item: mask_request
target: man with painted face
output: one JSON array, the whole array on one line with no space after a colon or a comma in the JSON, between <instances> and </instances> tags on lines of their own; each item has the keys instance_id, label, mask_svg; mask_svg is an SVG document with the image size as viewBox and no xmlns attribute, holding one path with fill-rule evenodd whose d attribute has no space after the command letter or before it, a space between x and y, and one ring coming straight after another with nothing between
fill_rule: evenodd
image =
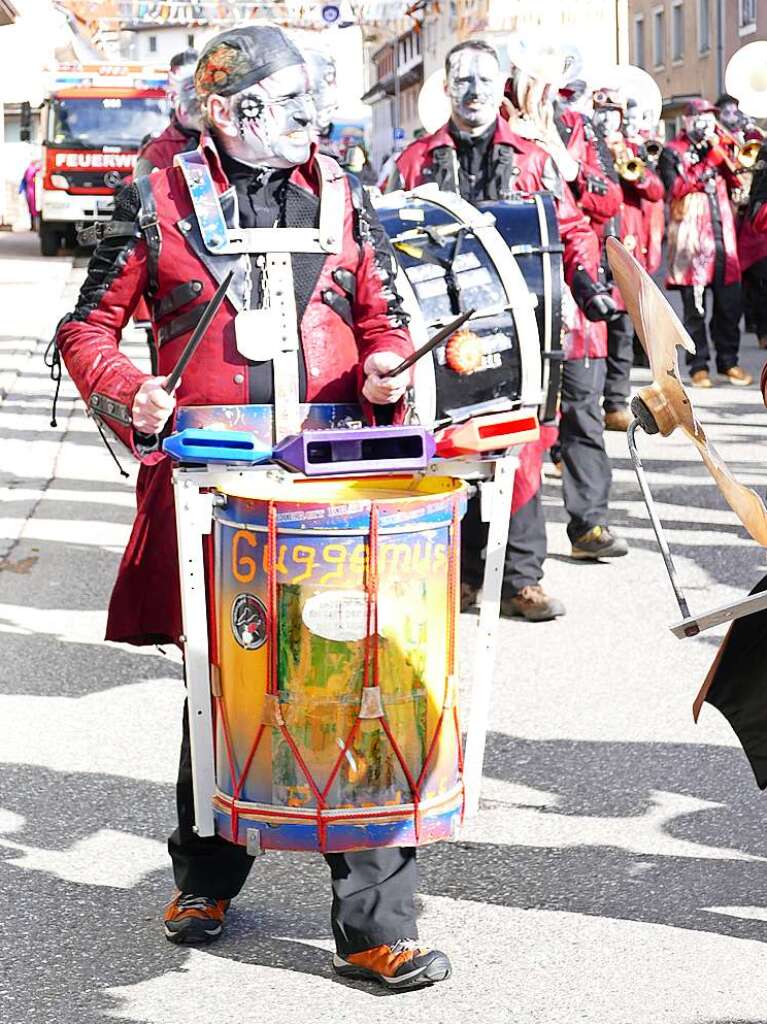
<instances>
[{"instance_id":1,"label":"man with painted face","mask_svg":"<svg viewBox=\"0 0 767 1024\"><path fill-rule=\"evenodd\" d=\"M323 50L303 46L302 51L306 59L309 76L309 81L315 109L314 124L321 152L327 152L334 156L331 140L333 128L333 117L338 107L338 95L336 65L334 59Z\"/></svg>"},{"instance_id":2,"label":"man with painted face","mask_svg":"<svg viewBox=\"0 0 767 1024\"><path fill-rule=\"evenodd\" d=\"M177 643L182 630L170 462L159 447L176 405L274 404L277 390L283 395L285 363L248 353L249 334L242 339L235 324L239 314L258 312L265 288L262 256L215 251L237 227L285 229L285 245L291 228L322 228L319 247L293 256L298 349L291 362L300 402L359 402L370 417L400 418L408 376L383 377L413 350L400 300L394 288L395 258L363 190L328 157L318 156L309 136L313 109L303 57L279 28L251 25L224 32L208 43L197 65L196 84L207 125L197 152L179 155L176 165L139 179L120 194L114 216L93 259L75 309L60 325L56 340L69 371L87 404L142 461L137 488L137 518L110 603L107 634L110 640L138 644ZM415 909L416 868L415 849L388 848L327 856L333 891L334 968L340 975L375 980L394 990L417 987L449 977L448 957L418 942ZM165 935L173 943L208 942L220 936L229 903L244 884L253 861L244 848L217 837L201 838L195 834L188 719L185 713L177 792L178 826L168 841L178 891L165 911ZM159 346L159 377L144 374L118 348L121 331L141 295L149 299ZM216 288L230 269L236 271L229 292L172 396L162 387ZM210 209L221 213L211 228Z\"/></svg>"},{"instance_id":3,"label":"man with painted face","mask_svg":"<svg viewBox=\"0 0 767 1024\"><path fill-rule=\"evenodd\" d=\"M670 208L668 232L668 269L665 287L679 290L682 298L684 326L694 341L695 353L686 355L693 386L710 388L713 383L709 374L709 345L706 321L706 294L712 294L712 313L709 328L716 355L716 366L721 380L740 386L751 384L753 378L738 365L740 338L739 321L742 313L741 280L735 223L730 196L741 185L717 134L716 107L701 98L689 102L685 110L683 129L662 151L658 165L658 172L664 184Z\"/></svg>"},{"instance_id":4,"label":"man with painted face","mask_svg":"<svg viewBox=\"0 0 767 1024\"><path fill-rule=\"evenodd\" d=\"M171 122L160 135L147 141L139 151L133 179L150 173L155 170L171 166L177 153L193 150L198 146L202 127L201 111L194 84L194 71L198 56L196 50L188 49L172 58L170 64L168 98L171 105Z\"/></svg>"},{"instance_id":5,"label":"man with painted face","mask_svg":"<svg viewBox=\"0 0 767 1024\"><path fill-rule=\"evenodd\" d=\"M607 289L598 283L599 243L558 172L554 159L541 146L515 132L499 111L505 79L495 49L484 41L471 40L451 48L445 60L446 91L451 105L451 119L438 131L412 142L399 157L387 190L412 188L433 181L443 190L456 192L469 201L508 199L518 192L552 191L556 198L559 224L564 247L565 277L588 320L599 321L614 314L615 306ZM540 492L542 445L524 446L515 485L505 564L501 613L540 622L565 614L562 602L544 592L541 582L546 551L546 533ZM478 500L472 500L462 526L462 587L464 608L477 600L482 577L486 527L481 520ZM585 533L595 524L591 523L580 532Z\"/></svg>"}]
</instances>

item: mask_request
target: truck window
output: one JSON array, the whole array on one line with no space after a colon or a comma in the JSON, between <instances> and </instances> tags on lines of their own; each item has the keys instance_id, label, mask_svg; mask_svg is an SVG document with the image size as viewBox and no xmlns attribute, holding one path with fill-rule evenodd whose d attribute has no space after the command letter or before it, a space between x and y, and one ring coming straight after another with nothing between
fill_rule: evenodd
<instances>
[{"instance_id":1,"label":"truck window","mask_svg":"<svg viewBox=\"0 0 767 1024\"><path fill-rule=\"evenodd\" d=\"M60 98L53 100L48 143L57 146L77 148L99 149L105 146L123 147L129 149L137 149L145 137L161 132L168 124L168 112L166 100L157 98Z\"/></svg>"}]
</instances>

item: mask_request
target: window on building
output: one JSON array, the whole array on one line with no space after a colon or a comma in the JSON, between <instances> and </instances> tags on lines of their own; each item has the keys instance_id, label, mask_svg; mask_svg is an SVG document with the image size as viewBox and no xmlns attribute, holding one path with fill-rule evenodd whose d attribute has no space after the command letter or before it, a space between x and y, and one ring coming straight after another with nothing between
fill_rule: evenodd
<instances>
[{"instance_id":1,"label":"window on building","mask_svg":"<svg viewBox=\"0 0 767 1024\"><path fill-rule=\"evenodd\" d=\"M755 30L757 17L757 0L739 0L739 28L742 30Z\"/></svg>"},{"instance_id":2,"label":"window on building","mask_svg":"<svg viewBox=\"0 0 767 1024\"><path fill-rule=\"evenodd\" d=\"M640 15L635 18L634 29L634 64L643 68L645 67L645 22L644 17Z\"/></svg>"},{"instance_id":3,"label":"window on building","mask_svg":"<svg viewBox=\"0 0 767 1024\"><path fill-rule=\"evenodd\" d=\"M190 48L194 48L195 44L195 37L193 33L187 34L187 46Z\"/></svg>"},{"instance_id":4,"label":"window on building","mask_svg":"<svg viewBox=\"0 0 767 1024\"><path fill-rule=\"evenodd\" d=\"M672 61L681 61L684 56L684 8L682 0L679 0L672 5Z\"/></svg>"},{"instance_id":5,"label":"window on building","mask_svg":"<svg viewBox=\"0 0 767 1024\"><path fill-rule=\"evenodd\" d=\"M653 63L654 67L660 67L664 65L666 57L665 20L665 12L663 8L655 10L653 14Z\"/></svg>"},{"instance_id":6,"label":"window on building","mask_svg":"<svg viewBox=\"0 0 767 1024\"><path fill-rule=\"evenodd\" d=\"M148 50L151 55L157 53L157 36L151 34L148 38Z\"/></svg>"},{"instance_id":7,"label":"window on building","mask_svg":"<svg viewBox=\"0 0 767 1024\"><path fill-rule=\"evenodd\" d=\"M698 0L698 47L700 53L705 53L711 50L710 0Z\"/></svg>"}]
</instances>

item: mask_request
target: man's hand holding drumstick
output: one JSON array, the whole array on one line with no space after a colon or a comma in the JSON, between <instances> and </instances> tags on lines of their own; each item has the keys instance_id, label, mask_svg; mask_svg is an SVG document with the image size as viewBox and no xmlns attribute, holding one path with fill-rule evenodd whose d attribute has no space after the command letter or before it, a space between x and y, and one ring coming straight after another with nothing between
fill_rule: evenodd
<instances>
[{"instance_id":1,"label":"man's hand holding drumstick","mask_svg":"<svg viewBox=\"0 0 767 1024\"><path fill-rule=\"evenodd\" d=\"M165 387L168 378L164 376L151 377L144 382L136 393L132 408L132 420L134 429L143 435L152 436L159 434L172 414L176 404L175 395L166 393Z\"/></svg>"},{"instance_id":2,"label":"man's hand holding drumstick","mask_svg":"<svg viewBox=\"0 0 767 1024\"><path fill-rule=\"evenodd\" d=\"M411 374L406 370L394 376L385 376L403 363L402 356L387 350L370 355L366 360L363 369L366 377L362 392L363 396L373 404L393 404L403 397L411 381Z\"/></svg>"}]
</instances>

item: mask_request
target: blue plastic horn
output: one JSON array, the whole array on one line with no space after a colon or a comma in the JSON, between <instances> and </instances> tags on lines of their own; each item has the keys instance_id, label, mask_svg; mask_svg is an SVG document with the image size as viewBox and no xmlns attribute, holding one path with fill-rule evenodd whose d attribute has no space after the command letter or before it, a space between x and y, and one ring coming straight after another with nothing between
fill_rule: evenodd
<instances>
[{"instance_id":1,"label":"blue plastic horn","mask_svg":"<svg viewBox=\"0 0 767 1024\"><path fill-rule=\"evenodd\" d=\"M163 441L163 450L174 460L185 463L224 464L240 463L253 464L269 460L272 456L272 449L259 442L253 433L246 431L187 428L179 432L172 434Z\"/></svg>"}]
</instances>

